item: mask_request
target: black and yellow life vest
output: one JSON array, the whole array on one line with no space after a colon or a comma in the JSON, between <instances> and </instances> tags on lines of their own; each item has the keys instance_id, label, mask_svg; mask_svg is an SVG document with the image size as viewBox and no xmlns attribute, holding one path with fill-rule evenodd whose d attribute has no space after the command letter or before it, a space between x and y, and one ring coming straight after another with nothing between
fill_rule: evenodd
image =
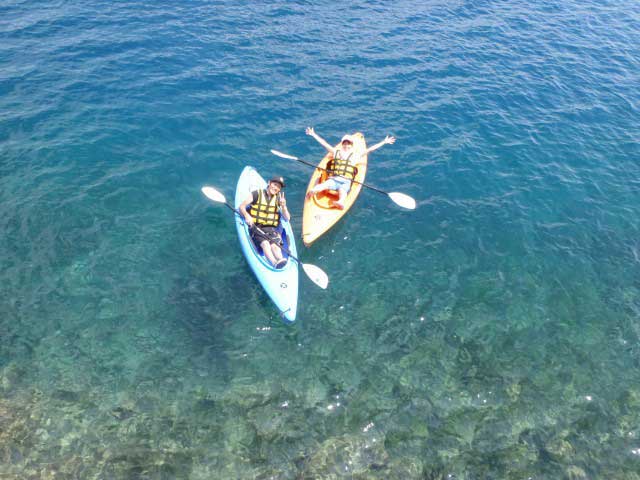
<instances>
[{"instance_id":1,"label":"black and yellow life vest","mask_svg":"<svg viewBox=\"0 0 640 480\"><path fill-rule=\"evenodd\" d=\"M279 225L280 215L278 208L278 195L273 195L270 200L267 200L266 190L259 190L257 201L252 204L249 213L253 218L255 223L261 226L267 226L276 227Z\"/></svg>"},{"instance_id":2,"label":"black and yellow life vest","mask_svg":"<svg viewBox=\"0 0 640 480\"><path fill-rule=\"evenodd\" d=\"M338 175L346 178L350 180L354 179L357 171L357 168L350 163L349 161L354 152L351 152L346 159L341 158L340 152L338 149L333 159L328 166L329 173L333 175Z\"/></svg>"}]
</instances>

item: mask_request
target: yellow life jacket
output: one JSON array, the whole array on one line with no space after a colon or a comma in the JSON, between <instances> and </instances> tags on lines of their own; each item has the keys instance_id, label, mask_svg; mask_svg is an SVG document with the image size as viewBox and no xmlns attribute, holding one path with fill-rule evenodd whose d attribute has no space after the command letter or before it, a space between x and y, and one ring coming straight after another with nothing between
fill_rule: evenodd
<instances>
[{"instance_id":1,"label":"yellow life jacket","mask_svg":"<svg viewBox=\"0 0 640 480\"><path fill-rule=\"evenodd\" d=\"M258 200L252 204L249 212L257 225L264 226L276 227L279 225L280 215L278 208L278 195L273 195L270 200L267 201L266 191L261 189L258 193Z\"/></svg>"},{"instance_id":2,"label":"yellow life jacket","mask_svg":"<svg viewBox=\"0 0 640 480\"><path fill-rule=\"evenodd\" d=\"M353 152L349 153L348 157L344 159L341 156L341 151L337 150L332 161L331 161L328 169L330 173L334 175L338 175L346 178L350 180L354 180L357 170L358 169L349 162L349 161L353 154Z\"/></svg>"}]
</instances>

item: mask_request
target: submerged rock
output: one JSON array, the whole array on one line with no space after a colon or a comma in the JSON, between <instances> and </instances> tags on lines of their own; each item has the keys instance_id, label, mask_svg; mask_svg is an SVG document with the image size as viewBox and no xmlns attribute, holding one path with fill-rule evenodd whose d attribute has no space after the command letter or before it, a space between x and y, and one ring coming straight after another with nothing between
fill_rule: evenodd
<instances>
[{"instance_id":1,"label":"submerged rock","mask_svg":"<svg viewBox=\"0 0 640 480\"><path fill-rule=\"evenodd\" d=\"M545 445L545 449L552 457L558 461L565 461L569 459L575 452L573 446L569 442L561 438L557 438L552 440Z\"/></svg>"},{"instance_id":2,"label":"submerged rock","mask_svg":"<svg viewBox=\"0 0 640 480\"><path fill-rule=\"evenodd\" d=\"M304 402L305 406L311 408L323 402L326 402L329 394L328 387L324 384L318 380L314 379L306 385L303 391L304 398Z\"/></svg>"},{"instance_id":3,"label":"submerged rock","mask_svg":"<svg viewBox=\"0 0 640 480\"><path fill-rule=\"evenodd\" d=\"M239 383L235 384L224 393L221 399L222 403L229 407L233 406L238 407L242 410L248 410L258 406L268 404L275 398L276 390L274 386L267 382L259 383Z\"/></svg>"},{"instance_id":4,"label":"submerged rock","mask_svg":"<svg viewBox=\"0 0 640 480\"><path fill-rule=\"evenodd\" d=\"M574 465L570 466L566 470L567 477L571 480L583 480L588 478L585 471L581 468Z\"/></svg>"},{"instance_id":5,"label":"submerged rock","mask_svg":"<svg viewBox=\"0 0 640 480\"><path fill-rule=\"evenodd\" d=\"M381 439L353 436L343 436L328 439L320 445L318 449L309 456L303 467L303 478L335 478L341 476L351 477L366 474L368 478L389 478L388 466L389 456L384 447Z\"/></svg>"},{"instance_id":6,"label":"submerged rock","mask_svg":"<svg viewBox=\"0 0 640 480\"><path fill-rule=\"evenodd\" d=\"M135 415L134 411L130 409L118 406L118 407L113 408L110 412L110 414L114 417L119 420L125 420Z\"/></svg>"},{"instance_id":7,"label":"submerged rock","mask_svg":"<svg viewBox=\"0 0 640 480\"><path fill-rule=\"evenodd\" d=\"M257 435L261 440L272 441L276 440L279 436L287 436L285 421L286 419L283 409L276 406L268 405L269 406L260 407L252 411L250 416Z\"/></svg>"},{"instance_id":8,"label":"submerged rock","mask_svg":"<svg viewBox=\"0 0 640 480\"><path fill-rule=\"evenodd\" d=\"M79 392L63 389L58 389L53 391L51 395L54 398L66 402L75 403L80 401L81 395Z\"/></svg>"},{"instance_id":9,"label":"submerged rock","mask_svg":"<svg viewBox=\"0 0 640 480\"><path fill-rule=\"evenodd\" d=\"M239 458L250 459L250 451L256 440L256 432L245 419L236 417L237 418L229 418L222 427L222 437L224 438L225 450L230 454L235 455Z\"/></svg>"},{"instance_id":10,"label":"submerged rock","mask_svg":"<svg viewBox=\"0 0 640 480\"><path fill-rule=\"evenodd\" d=\"M521 390L521 386L519 382L515 382L510 384L507 388L507 394L511 402L514 402L518 400L520 396Z\"/></svg>"}]
</instances>

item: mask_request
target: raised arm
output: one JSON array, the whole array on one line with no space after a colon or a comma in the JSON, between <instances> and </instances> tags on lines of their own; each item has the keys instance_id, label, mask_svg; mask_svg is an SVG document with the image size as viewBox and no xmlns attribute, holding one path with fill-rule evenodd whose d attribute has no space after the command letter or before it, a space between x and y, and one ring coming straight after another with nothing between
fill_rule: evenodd
<instances>
[{"instance_id":1,"label":"raised arm","mask_svg":"<svg viewBox=\"0 0 640 480\"><path fill-rule=\"evenodd\" d=\"M285 220L289 222L291 217L287 207L285 196L284 197L284 192L281 191L279 194L279 202L280 208L282 215L285 219Z\"/></svg>"},{"instance_id":2,"label":"raised arm","mask_svg":"<svg viewBox=\"0 0 640 480\"><path fill-rule=\"evenodd\" d=\"M367 154L375 150L376 150L386 144L392 144L396 141L395 137L387 135L384 140L368 148L366 151Z\"/></svg>"},{"instance_id":3,"label":"raised arm","mask_svg":"<svg viewBox=\"0 0 640 480\"><path fill-rule=\"evenodd\" d=\"M305 133L310 136L311 136L317 141L328 151L332 153L334 152L334 148L314 131L313 127L307 127Z\"/></svg>"}]
</instances>

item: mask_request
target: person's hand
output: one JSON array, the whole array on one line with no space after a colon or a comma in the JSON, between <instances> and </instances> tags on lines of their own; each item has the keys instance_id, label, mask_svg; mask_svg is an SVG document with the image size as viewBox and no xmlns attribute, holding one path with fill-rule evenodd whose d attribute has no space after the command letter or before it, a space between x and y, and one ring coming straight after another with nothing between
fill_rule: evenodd
<instances>
[{"instance_id":1,"label":"person's hand","mask_svg":"<svg viewBox=\"0 0 640 480\"><path fill-rule=\"evenodd\" d=\"M251 229L253 228L255 224L253 218L250 216L249 215L247 219L245 216L245 221L249 229Z\"/></svg>"},{"instance_id":2,"label":"person's hand","mask_svg":"<svg viewBox=\"0 0 640 480\"><path fill-rule=\"evenodd\" d=\"M387 135L384 140L384 143L387 144L391 144L395 143L395 139L396 140L394 136L391 136Z\"/></svg>"},{"instance_id":3,"label":"person's hand","mask_svg":"<svg viewBox=\"0 0 640 480\"><path fill-rule=\"evenodd\" d=\"M281 193L280 197L279 202L281 208L286 208L286 200L283 193L282 195Z\"/></svg>"},{"instance_id":4,"label":"person's hand","mask_svg":"<svg viewBox=\"0 0 640 480\"><path fill-rule=\"evenodd\" d=\"M307 127L305 131L306 134L312 136L316 135L313 127Z\"/></svg>"}]
</instances>

